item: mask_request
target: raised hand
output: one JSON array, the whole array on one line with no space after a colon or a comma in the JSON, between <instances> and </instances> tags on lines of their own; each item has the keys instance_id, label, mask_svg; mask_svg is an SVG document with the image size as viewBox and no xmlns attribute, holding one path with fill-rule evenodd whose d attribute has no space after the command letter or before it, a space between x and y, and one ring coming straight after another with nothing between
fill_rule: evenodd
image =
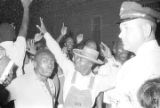
<instances>
[{"instance_id":1,"label":"raised hand","mask_svg":"<svg viewBox=\"0 0 160 108\"><path fill-rule=\"evenodd\" d=\"M28 8L31 3L33 0L21 0L21 2L24 8Z\"/></svg>"},{"instance_id":2,"label":"raised hand","mask_svg":"<svg viewBox=\"0 0 160 108\"><path fill-rule=\"evenodd\" d=\"M0 47L0 59L6 55L6 53L5 49L1 46Z\"/></svg>"},{"instance_id":3,"label":"raised hand","mask_svg":"<svg viewBox=\"0 0 160 108\"><path fill-rule=\"evenodd\" d=\"M42 18L40 16L40 26L38 25L35 26L41 31L39 32L45 34L47 31Z\"/></svg>"},{"instance_id":4,"label":"raised hand","mask_svg":"<svg viewBox=\"0 0 160 108\"><path fill-rule=\"evenodd\" d=\"M65 36L67 32L67 28L64 24L64 22L61 29L61 35Z\"/></svg>"},{"instance_id":5,"label":"raised hand","mask_svg":"<svg viewBox=\"0 0 160 108\"><path fill-rule=\"evenodd\" d=\"M76 40L77 44L81 43L83 40L83 34L78 34L76 38Z\"/></svg>"},{"instance_id":6,"label":"raised hand","mask_svg":"<svg viewBox=\"0 0 160 108\"><path fill-rule=\"evenodd\" d=\"M35 43L34 39L30 39L28 40L27 41L27 51L32 54L36 54L36 48L34 43Z\"/></svg>"},{"instance_id":7,"label":"raised hand","mask_svg":"<svg viewBox=\"0 0 160 108\"><path fill-rule=\"evenodd\" d=\"M66 34L67 32L67 28L64 24L64 22L61 29L61 35L60 33L59 37L55 40L59 43Z\"/></svg>"},{"instance_id":8,"label":"raised hand","mask_svg":"<svg viewBox=\"0 0 160 108\"><path fill-rule=\"evenodd\" d=\"M110 49L107 45L102 42L101 41L100 47L102 55L107 58L111 58L112 56L111 50Z\"/></svg>"}]
</instances>

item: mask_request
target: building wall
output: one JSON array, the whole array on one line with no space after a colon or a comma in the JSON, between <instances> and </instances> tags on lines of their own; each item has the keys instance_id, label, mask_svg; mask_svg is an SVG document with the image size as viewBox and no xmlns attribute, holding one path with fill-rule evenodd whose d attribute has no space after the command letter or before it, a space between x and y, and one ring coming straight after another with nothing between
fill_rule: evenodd
<instances>
[{"instance_id":1,"label":"building wall","mask_svg":"<svg viewBox=\"0 0 160 108\"><path fill-rule=\"evenodd\" d=\"M101 33L100 40L108 44L109 46L112 45L112 42L118 39L119 29L119 25L116 24L119 18L118 13L119 15L119 11L121 0L104 0L100 1L96 0L96 1L84 3L60 9L55 11L54 9L47 10L43 10L43 15L45 18L45 22L49 30L54 37L57 37L60 33L60 31L63 21L65 25L68 26L69 30L72 31L75 36L80 33L83 33L85 39L93 39L92 30L92 26L93 18L96 16L100 16L101 20L101 25L100 29Z\"/></svg>"}]
</instances>

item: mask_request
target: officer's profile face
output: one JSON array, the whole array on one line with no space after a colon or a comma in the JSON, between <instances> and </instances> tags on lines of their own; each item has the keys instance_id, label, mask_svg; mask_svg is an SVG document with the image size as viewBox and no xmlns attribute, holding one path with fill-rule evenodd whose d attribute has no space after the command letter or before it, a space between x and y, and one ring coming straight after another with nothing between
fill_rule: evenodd
<instances>
[{"instance_id":1,"label":"officer's profile face","mask_svg":"<svg viewBox=\"0 0 160 108\"><path fill-rule=\"evenodd\" d=\"M120 25L120 31L119 38L121 38L124 46L124 49L132 52L136 52L140 45L143 43L144 39L143 23L142 23L140 18L136 18L138 19L129 20L131 21L122 22Z\"/></svg>"}]
</instances>

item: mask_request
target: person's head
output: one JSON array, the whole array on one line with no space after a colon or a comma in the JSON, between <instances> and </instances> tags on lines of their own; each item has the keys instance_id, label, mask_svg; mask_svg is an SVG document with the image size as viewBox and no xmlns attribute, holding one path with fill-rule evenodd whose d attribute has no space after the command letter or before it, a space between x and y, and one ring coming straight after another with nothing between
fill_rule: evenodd
<instances>
[{"instance_id":1,"label":"person's head","mask_svg":"<svg viewBox=\"0 0 160 108\"><path fill-rule=\"evenodd\" d=\"M136 52L141 45L145 42L155 39L156 22L159 21L156 19L160 19L160 13L152 9L147 7L143 7L143 6L135 2L127 1L126 1L122 3L120 11L120 17L122 21L121 21L120 25L120 29L121 31L119 35L119 38L121 38L124 45L124 49L132 52Z\"/></svg>"},{"instance_id":2,"label":"person's head","mask_svg":"<svg viewBox=\"0 0 160 108\"><path fill-rule=\"evenodd\" d=\"M122 63L124 63L129 57L129 51L125 50L124 50L122 41L120 40L119 40L115 42L113 46L113 53L115 57L115 59Z\"/></svg>"},{"instance_id":3,"label":"person's head","mask_svg":"<svg viewBox=\"0 0 160 108\"><path fill-rule=\"evenodd\" d=\"M46 78L50 77L53 71L54 67L55 59L53 54L47 49L41 49L43 50L39 50L36 54L34 60L34 62L35 72L39 75L43 77L47 77Z\"/></svg>"},{"instance_id":4,"label":"person's head","mask_svg":"<svg viewBox=\"0 0 160 108\"><path fill-rule=\"evenodd\" d=\"M103 62L97 59L99 54L99 52L94 49L93 49L89 47L86 46L82 49L73 49L73 51L76 57L75 62L75 69L81 73L81 74L85 76L85 75L89 75L92 71L92 66L95 64L103 64Z\"/></svg>"},{"instance_id":5,"label":"person's head","mask_svg":"<svg viewBox=\"0 0 160 108\"><path fill-rule=\"evenodd\" d=\"M138 100L140 104L143 108L160 108L160 78L156 78L156 79L149 80L144 83L140 88L137 95Z\"/></svg>"},{"instance_id":6,"label":"person's head","mask_svg":"<svg viewBox=\"0 0 160 108\"><path fill-rule=\"evenodd\" d=\"M86 46L93 49L97 50L97 46L96 42L92 40L88 40L85 44L85 46Z\"/></svg>"},{"instance_id":7,"label":"person's head","mask_svg":"<svg viewBox=\"0 0 160 108\"><path fill-rule=\"evenodd\" d=\"M9 41L13 41L15 38L16 37L14 27L8 23L3 23L1 24L0 25L0 42Z\"/></svg>"},{"instance_id":8,"label":"person's head","mask_svg":"<svg viewBox=\"0 0 160 108\"><path fill-rule=\"evenodd\" d=\"M64 44L67 48L67 50L72 50L74 46L74 39L72 37L68 37L65 39L65 43Z\"/></svg>"}]
</instances>

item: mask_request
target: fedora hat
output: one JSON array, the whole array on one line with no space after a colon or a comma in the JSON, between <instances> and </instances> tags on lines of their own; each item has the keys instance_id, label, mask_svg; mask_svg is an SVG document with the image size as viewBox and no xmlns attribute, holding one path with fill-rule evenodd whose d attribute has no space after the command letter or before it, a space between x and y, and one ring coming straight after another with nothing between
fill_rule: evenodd
<instances>
[{"instance_id":1,"label":"fedora hat","mask_svg":"<svg viewBox=\"0 0 160 108\"><path fill-rule=\"evenodd\" d=\"M99 52L93 49L86 46L82 49L73 49L73 53L80 57L84 58L96 64L103 64L103 62L102 61L98 59L99 53Z\"/></svg>"}]
</instances>

